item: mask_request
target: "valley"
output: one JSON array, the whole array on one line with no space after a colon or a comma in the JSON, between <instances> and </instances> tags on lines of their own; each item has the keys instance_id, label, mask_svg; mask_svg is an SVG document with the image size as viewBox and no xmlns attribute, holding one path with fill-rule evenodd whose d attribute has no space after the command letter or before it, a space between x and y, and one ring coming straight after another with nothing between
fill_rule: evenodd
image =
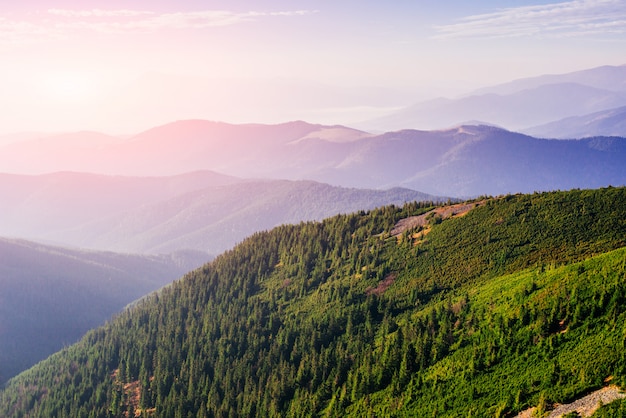
<instances>
[{"instance_id":1,"label":"valley","mask_svg":"<svg viewBox=\"0 0 626 418\"><path fill-rule=\"evenodd\" d=\"M71 345L89 330L104 323L130 303L168 284L186 272L207 262L209 257L182 253L163 256L132 255L71 249L46 245L24 240L0 238L0 382L4 383L10 378L66 346Z\"/></svg>"}]
</instances>

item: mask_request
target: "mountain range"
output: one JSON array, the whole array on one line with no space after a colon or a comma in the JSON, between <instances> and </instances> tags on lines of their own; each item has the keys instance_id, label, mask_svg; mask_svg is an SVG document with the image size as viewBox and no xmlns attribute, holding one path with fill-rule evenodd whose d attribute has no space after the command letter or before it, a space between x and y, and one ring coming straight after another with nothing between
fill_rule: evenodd
<instances>
[{"instance_id":1,"label":"mountain range","mask_svg":"<svg viewBox=\"0 0 626 418\"><path fill-rule=\"evenodd\" d=\"M10 236L44 240L56 234L62 236L64 231L121 212L162 201L189 192L211 186L217 186L236 183L239 179L206 171L187 173L179 176L161 177L136 177L108 176L86 173L62 172L33 176L10 174L0 174L0 236Z\"/></svg>"},{"instance_id":2,"label":"mountain range","mask_svg":"<svg viewBox=\"0 0 626 418\"><path fill-rule=\"evenodd\" d=\"M62 172L44 175L0 175L0 235L18 237L22 239L0 239L0 319L0 383L80 337L88 330L100 325L127 304L171 282L256 232L287 223L295 223L392 204L401 205L415 200L444 201L448 199L400 188L384 191L340 188L310 181L244 180L211 172L198 172L166 177L128 177ZM22 238L52 243L57 246L39 244ZM84 248L114 251L118 253L88 251ZM58 245L83 248L75 251ZM126 253L156 254L150 256Z\"/></svg>"},{"instance_id":3,"label":"mountain range","mask_svg":"<svg viewBox=\"0 0 626 418\"><path fill-rule=\"evenodd\" d=\"M196 120L181 121L155 128L131 138L102 149L100 140L93 144L87 137L81 149L73 155L51 145L58 140L53 138L44 154L32 141L23 141L0 148L0 163L7 171L26 172L36 166L39 171L84 170L111 175L140 176L166 176L193 171L210 170L242 178L312 180L337 186L376 189L403 187L434 195L459 197L487 194L493 195L555 189L588 188L626 184L624 164L625 139L598 137L581 140L543 140L491 126L465 126L439 131L405 130L376 135L345 127L313 125L303 122L293 122L277 125L238 125ZM36 161L36 165L30 166L22 161Z\"/></svg>"},{"instance_id":4,"label":"mountain range","mask_svg":"<svg viewBox=\"0 0 626 418\"><path fill-rule=\"evenodd\" d=\"M574 116L524 130L526 134L548 138L557 138L561 139L572 138L581 138L601 136L613 136L626 137L626 105L618 108L602 111L582 116Z\"/></svg>"},{"instance_id":5,"label":"mountain range","mask_svg":"<svg viewBox=\"0 0 626 418\"><path fill-rule=\"evenodd\" d=\"M444 129L473 120L480 121L500 126L510 130L518 131L572 117L577 117L612 109L626 105L626 65L620 66L606 66L564 74L548 75L517 80L504 84L484 88L454 99L441 98L417 103L385 116L359 124L364 129L369 130L386 131L411 128L418 129ZM595 132L592 136L602 135Z\"/></svg>"},{"instance_id":6,"label":"mountain range","mask_svg":"<svg viewBox=\"0 0 626 418\"><path fill-rule=\"evenodd\" d=\"M406 189L374 190L341 188L310 181L262 180L245 180L209 172L195 172L177 176L153 177L130 177L97 175L84 173L63 172L44 175L0 175L0 236L12 236L76 247L131 253L169 253L184 250L193 250L205 255L218 255L254 232L272 228L281 224L321 219L340 213L347 213L392 204L400 205L412 201L444 201L448 199Z\"/></svg>"},{"instance_id":7,"label":"mountain range","mask_svg":"<svg viewBox=\"0 0 626 418\"><path fill-rule=\"evenodd\" d=\"M65 231L54 239L65 239L83 247L114 250L123 252L166 253L183 249L191 249L215 255L221 253L255 232L270 229L282 224L322 219L336 214L367 210L390 204L401 205L413 201L427 201L440 202L448 199L406 189L397 188L385 190L349 189L309 181L266 180L262 181L247 181L232 185L207 188L108 217L98 221Z\"/></svg>"}]
</instances>

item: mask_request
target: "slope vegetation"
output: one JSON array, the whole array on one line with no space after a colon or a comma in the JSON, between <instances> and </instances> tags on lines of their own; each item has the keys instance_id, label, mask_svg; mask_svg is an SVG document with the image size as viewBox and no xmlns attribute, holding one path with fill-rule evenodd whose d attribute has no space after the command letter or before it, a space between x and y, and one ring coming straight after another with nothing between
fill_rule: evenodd
<instances>
[{"instance_id":1,"label":"slope vegetation","mask_svg":"<svg viewBox=\"0 0 626 418\"><path fill-rule=\"evenodd\" d=\"M254 235L232 250L152 296L58 354L12 380L0 396L0 415L5 416L248 416L503 416L533 407L548 411L553 403L566 403L608 383L626 386L625 329L626 275L626 189L606 189L509 196L478 203L462 217L432 217L425 240L416 238L419 227L391 237L390 232L402 219L426 213L433 208L423 203L334 217L320 222L281 227Z\"/></svg>"}]
</instances>

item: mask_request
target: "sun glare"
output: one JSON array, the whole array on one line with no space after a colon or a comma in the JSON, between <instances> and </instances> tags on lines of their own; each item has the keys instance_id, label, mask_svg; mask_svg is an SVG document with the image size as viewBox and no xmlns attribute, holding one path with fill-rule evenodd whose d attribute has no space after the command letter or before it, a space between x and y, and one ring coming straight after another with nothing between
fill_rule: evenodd
<instances>
[{"instance_id":1,"label":"sun glare","mask_svg":"<svg viewBox=\"0 0 626 418\"><path fill-rule=\"evenodd\" d=\"M95 93L95 84L93 80L85 74L74 72L51 73L45 76L42 85L44 93L51 101L58 102L78 102L86 100Z\"/></svg>"}]
</instances>

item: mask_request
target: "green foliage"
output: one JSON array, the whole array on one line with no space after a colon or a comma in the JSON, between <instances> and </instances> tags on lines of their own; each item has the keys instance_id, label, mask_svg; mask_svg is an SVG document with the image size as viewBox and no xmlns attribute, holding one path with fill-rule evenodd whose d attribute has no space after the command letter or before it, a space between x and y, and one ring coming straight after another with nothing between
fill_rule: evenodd
<instances>
[{"instance_id":1,"label":"green foliage","mask_svg":"<svg viewBox=\"0 0 626 418\"><path fill-rule=\"evenodd\" d=\"M603 406L594 413L593 418L622 418L626 417L626 400L622 399Z\"/></svg>"},{"instance_id":2,"label":"green foliage","mask_svg":"<svg viewBox=\"0 0 626 418\"><path fill-rule=\"evenodd\" d=\"M462 217L431 222L432 230L424 237L408 234L391 238L388 233L401 218L428 212L428 204L414 204L334 217L319 223L304 223L255 234L232 250L119 315L104 327L92 331L79 342L12 380L0 396L0 417L100 416L234 417L239 416L504 416L529 407L567 401L602 385L608 375L621 384L626 383L626 249L615 250L626 245L626 189L612 189L559 192L489 199Z\"/></svg>"}]
</instances>

